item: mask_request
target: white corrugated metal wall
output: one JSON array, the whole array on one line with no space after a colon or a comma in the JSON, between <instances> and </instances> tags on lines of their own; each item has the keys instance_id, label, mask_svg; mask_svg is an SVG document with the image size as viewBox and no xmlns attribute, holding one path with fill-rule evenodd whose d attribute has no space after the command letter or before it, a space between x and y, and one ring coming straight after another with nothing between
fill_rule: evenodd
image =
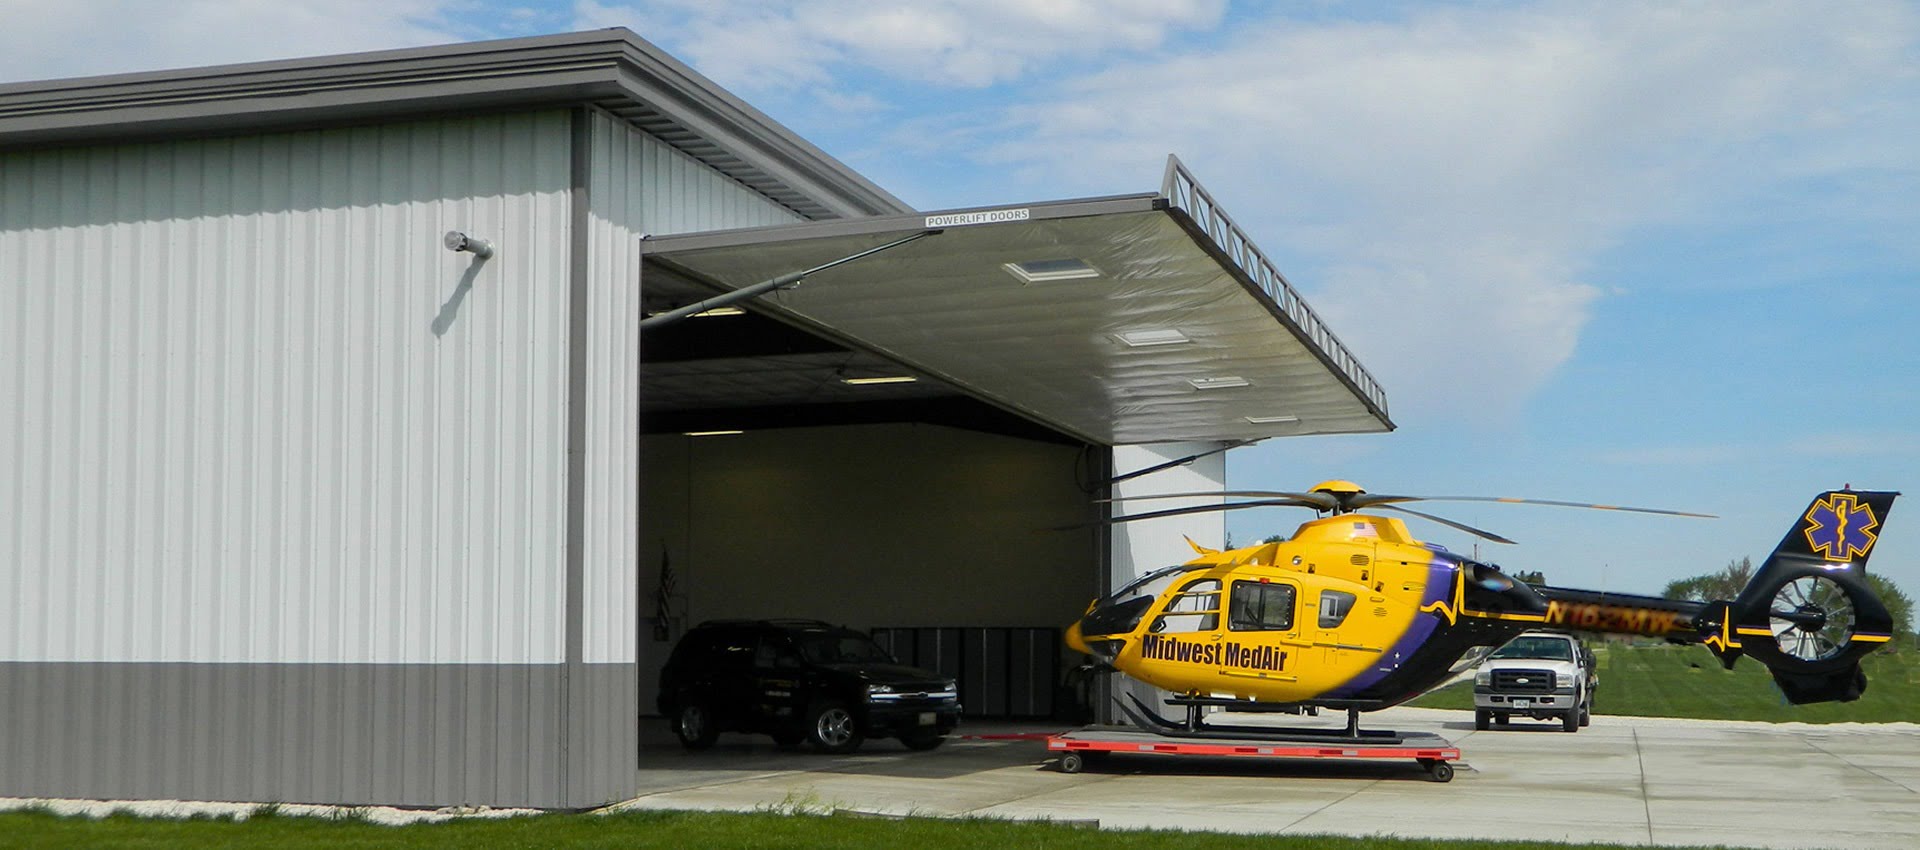
<instances>
[{"instance_id":1,"label":"white corrugated metal wall","mask_svg":"<svg viewBox=\"0 0 1920 850\"><path fill-rule=\"evenodd\" d=\"M638 239L643 235L792 223L799 216L685 154L607 114L586 112L589 168L586 321L585 429L581 665L572 687L576 721L569 734L575 773L599 784L631 779L636 766L636 715L652 707L639 705L637 630L642 626L636 577L639 468L639 397L643 379L639 372L640 262Z\"/></svg>"},{"instance_id":2,"label":"white corrugated metal wall","mask_svg":"<svg viewBox=\"0 0 1920 850\"><path fill-rule=\"evenodd\" d=\"M0 452L10 473L0 491L0 583L20 605L0 625L0 659L23 661L394 663L557 663L563 630L559 583L563 437L568 199L566 112L356 129L12 154L0 163ZM469 256L444 250L439 235L455 227L494 240L501 252L474 273Z\"/></svg>"},{"instance_id":3,"label":"white corrugated metal wall","mask_svg":"<svg viewBox=\"0 0 1920 850\"><path fill-rule=\"evenodd\" d=\"M361 802L554 801L565 765L555 757L565 636L564 551L570 112L544 112L269 135L8 153L0 161L0 464L11 472L0 486L0 715L0 793ZM481 266L440 246L449 228L493 240L500 254Z\"/></svg>"},{"instance_id":4,"label":"white corrugated metal wall","mask_svg":"<svg viewBox=\"0 0 1920 850\"><path fill-rule=\"evenodd\" d=\"M358 128L0 154L0 379L0 463L13 472L0 486L0 701L0 794L431 804L473 802L572 805L631 788L635 687L639 235L791 222L797 216L676 150L597 111L551 111ZM570 438L580 459L579 643L568 641L567 473ZM450 228L493 241L499 254L484 264L440 246ZM569 357L582 357L581 410L569 426Z\"/></svg>"},{"instance_id":5,"label":"white corrugated metal wall","mask_svg":"<svg viewBox=\"0 0 1920 850\"><path fill-rule=\"evenodd\" d=\"M591 116L592 141L588 350L588 451L606 460L588 463L586 603L584 625L584 661L589 664L634 662L637 620L634 564L637 558L634 520L637 510L638 410L639 394L638 331L641 264L638 242L640 236L785 224L800 220L798 215L681 152L605 113L595 112ZM657 560L657 549L643 553Z\"/></svg>"}]
</instances>

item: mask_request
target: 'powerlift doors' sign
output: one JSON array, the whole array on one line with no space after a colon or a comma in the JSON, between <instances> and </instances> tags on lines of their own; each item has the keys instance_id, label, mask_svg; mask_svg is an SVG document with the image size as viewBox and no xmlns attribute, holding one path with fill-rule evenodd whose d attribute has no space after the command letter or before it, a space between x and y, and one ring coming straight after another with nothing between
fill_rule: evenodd
<instances>
[{"instance_id":1,"label":"'powerlift doors' sign","mask_svg":"<svg viewBox=\"0 0 1920 850\"><path fill-rule=\"evenodd\" d=\"M1030 208L1017 208L972 212L943 214L926 216L924 227L929 228L938 228L1028 220L1030 216Z\"/></svg>"}]
</instances>

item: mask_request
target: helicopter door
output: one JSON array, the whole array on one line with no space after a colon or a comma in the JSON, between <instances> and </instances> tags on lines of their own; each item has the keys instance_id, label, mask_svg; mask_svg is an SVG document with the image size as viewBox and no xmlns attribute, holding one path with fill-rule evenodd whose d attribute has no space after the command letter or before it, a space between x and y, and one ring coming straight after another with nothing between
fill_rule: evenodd
<instances>
[{"instance_id":1,"label":"helicopter door","mask_svg":"<svg viewBox=\"0 0 1920 850\"><path fill-rule=\"evenodd\" d=\"M1341 630L1357 602L1355 593L1332 589L1322 589L1317 594L1315 624L1319 632L1314 642L1324 647L1329 670L1344 670L1354 665L1364 665L1371 662L1372 653L1357 640L1342 640ZM1369 653L1368 657L1357 657L1354 653Z\"/></svg>"},{"instance_id":2,"label":"helicopter door","mask_svg":"<svg viewBox=\"0 0 1920 850\"><path fill-rule=\"evenodd\" d=\"M1300 625L1297 613L1299 589L1293 582L1262 579L1255 581L1233 581L1228 602L1228 640L1225 647L1222 674L1231 677L1288 682L1298 680L1301 663L1300 653L1308 646L1300 640Z\"/></svg>"},{"instance_id":3,"label":"helicopter door","mask_svg":"<svg viewBox=\"0 0 1920 850\"><path fill-rule=\"evenodd\" d=\"M1234 631L1273 632L1285 633L1289 637L1296 637L1298 630L1295 619L1297 588L1290 582L1250 581L1235 581L1231 592L1229 630Z\"/></svg>"}]
</instances>

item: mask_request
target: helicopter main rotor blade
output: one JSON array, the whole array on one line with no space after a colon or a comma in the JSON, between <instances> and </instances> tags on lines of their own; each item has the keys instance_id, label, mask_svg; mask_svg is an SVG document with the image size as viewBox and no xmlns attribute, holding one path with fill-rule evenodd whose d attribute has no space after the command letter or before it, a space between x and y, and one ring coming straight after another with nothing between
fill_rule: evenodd
<instances>
[{"instance_id":1,"label":"helicopter main rotor blade","mask_svg":"<svg viewBox=\"0 0 1920 850\"><path fill-rule=\"evenodd\" d=\"M1238 498L1295 500L1293 506L1311 507L1323 510L1330 510L1337 506L1337 500L1329 493L1307 493L1259 490L1226 490L1220 491L1152 494L1095 500L1101 502L1141 501L1178 498L1231 497Z\"/></svg>"},{"instance_id":2,"label":"helicopter main rotor blade","mask_svg":"<svg viewBox=\"0 0 1920 850\"><path fill-rule=\"evenodd\" d=\"M1490 532L1437 516L1388 504L1379 504L1380 508L1407 514L1431 521L1498 543L1514 544L1516 541Z\"/></svg>"},{"instance_id":3,"label":"helicopter main rotor blade","mask_svg":"<svg viewBox=\"0 0 1920 850\"><path fill-rule=\"evenodd\" d=\"M1540 505L1641 513L1698 518L1719 518L1715 515L1671 510L1564 501L1499 497L1453 496L1415 497L1405 496L1386 496L1362 494L1351 501L1356 508L1393 501L1445 501Z\"/></svg>"},{"instance_id":4,"label":"helicopter main rotor blade","mask_svg":"<svg viewBox=\"0 0 1920 850\"><path fill-rule=\"evenodd\" d=\"M1100 525L1109 525L1156 518L1233 510L1257 507L1316 507L1312 504L1288 499L1262 500L1187 507L1113 517L1105 520L1062 527L1057 530L1068 530Z\"/></svg>"}]
</instances>

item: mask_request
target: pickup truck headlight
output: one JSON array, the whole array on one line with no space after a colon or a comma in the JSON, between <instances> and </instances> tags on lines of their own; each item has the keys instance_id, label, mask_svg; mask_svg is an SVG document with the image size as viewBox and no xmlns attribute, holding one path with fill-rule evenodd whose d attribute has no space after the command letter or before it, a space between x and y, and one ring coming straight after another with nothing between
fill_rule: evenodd
<instances>
[{"instance_id":1,"label":"pickup truck headlight","mask_svg":"<svg viewBox=\"0 0 1920 850\"><path fill-rule=\"evenodd\" d=\"M1476 686L1490 686L1492 683L1492 671L1487 669L1481 669L1475 675L1474 681Z\"/></svg>"}]
</instances>

